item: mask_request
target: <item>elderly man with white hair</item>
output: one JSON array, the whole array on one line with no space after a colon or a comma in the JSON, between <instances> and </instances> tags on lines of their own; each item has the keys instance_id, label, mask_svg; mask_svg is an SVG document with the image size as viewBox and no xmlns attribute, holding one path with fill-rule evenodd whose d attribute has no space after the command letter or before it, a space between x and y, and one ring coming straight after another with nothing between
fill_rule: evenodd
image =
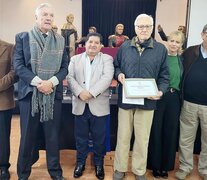
<instances>
[{"instance_id":1,"label":"elderly man with white hair","mask_svg":"<svg viewBox=\"0 0 207 180\"><path fill-rule=\"evenodd\" d=\"M27 180L31 173L31 168L33 161L33 155L37 147L37 138L39 127L42 126L44 132L47 166L49 174L53 180L63 180L61 167L59 161L59 136L60 118L63 93L63 87L62 82L65 78L68 72L68 59L65 48L64 38L52 30L54 15L53 10L50 4L45 3L38 6L35 12L36 23L30 32L23 32L16 35L16 43L13 60L15 72L19 76L18 89L18 94L20 113L21 136L18 159L17 166L17 171L19 180Z\"/></svg>"},{"instance_id":2,"label":"elderly man with white hair","mask_svg":"<svg viewBox=\"0 0 207 180\"><path fill-rule=\"evenodd\" d=\"M118 104L119 108L118 117L118 125L117 144L115 154L114 169L113 180L120 180L124 178L125 174L128 170L128 158L130 147L130 142L133 129L135 136L132 154L132 171L135 175L136 180L146 180L145 174L146 170L148 144L154 110L156 107L156 100L160 99L167 90L169 85L169 79L167 63L167 49L161 44L155 41L151 36L153 29L153 18L146 14L140 14L136 19L134 24L136 35L132 40L125 41L119 49L114 61L115 71L115 76L120 83L118 93ZM123 102L123 85L125 81L125 78L141 78L145 79L152 78L156 81L158 88L158 92L156 96L145 97L140 104L134 104Z\"/></svg>"}]
</instances>

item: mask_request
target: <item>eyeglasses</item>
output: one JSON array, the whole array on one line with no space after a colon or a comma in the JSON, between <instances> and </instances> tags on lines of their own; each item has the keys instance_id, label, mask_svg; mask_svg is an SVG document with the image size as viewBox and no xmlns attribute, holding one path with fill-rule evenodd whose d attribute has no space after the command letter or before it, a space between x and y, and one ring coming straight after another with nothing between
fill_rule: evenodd
<instances>
[{"instance_id":1,"label":"eyeglasses","mask_svg":"<svg viewBox=\"0 0 207 180\"><path fill-rule=\"evenodd\" d=\"M138 27L139 30L143 30L145 28L148 30L152 28L153 25L136 25L134 26Z\"/></svg>"}]
</instances>

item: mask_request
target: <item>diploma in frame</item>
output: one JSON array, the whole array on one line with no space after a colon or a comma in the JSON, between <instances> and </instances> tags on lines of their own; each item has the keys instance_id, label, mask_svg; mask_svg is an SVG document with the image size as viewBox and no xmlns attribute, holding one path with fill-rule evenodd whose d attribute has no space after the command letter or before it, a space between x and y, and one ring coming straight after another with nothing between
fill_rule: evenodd
<instances>
[{"instance_id":1,"label":"diploma in frame","mask_svg":"<svg viewBox=\"0 0 207 180\"><path fill-rule=\"evenodd\" d=\"M158 90L157 85L155 81L155 79L147 78L146 79L142 78L126 78L124 84L126 98L142 98L153 97L158 95Z\"/></svg>"}]
</instances>

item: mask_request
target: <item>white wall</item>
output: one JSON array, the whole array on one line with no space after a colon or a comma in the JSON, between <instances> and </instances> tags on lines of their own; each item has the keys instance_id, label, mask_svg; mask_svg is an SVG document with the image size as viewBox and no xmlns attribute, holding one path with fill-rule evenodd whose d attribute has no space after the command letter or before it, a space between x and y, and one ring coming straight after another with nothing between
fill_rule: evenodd
<instances>
[{"instance_id":1,"label":"white wall","mask_svg":"<svg viewBox=\"0 0 207 180\"><path fill-rule=\"evenodd\" d=\"M14 38L16 33L24 31L29 31L33 26L35 22L35 18L34 13L37 6L42 3L47 2L53 5L55 16L55 24L59 27L59 33L62 26L66 21L66 16L71 13L74 14L75 19L74 20L74 24L76 27L78 31L79 36L81 35L82 19L82 0L0 0L0 37L1 39L9 42L14 43Z\"/></svg>"},{"instance_id":2,"label":"white wall","mask_svg":"<svg viewBox=\"0 0 207 180\"><path fill-rule=\"evenodd\" d=\"M202 42L201 33L204 25L207 24L207 18L206 14L207 4L207 0L191 0L190 16L189 23L189 30L187 46L190 46L199 44Z\"/></svg>"},{"instance_id":3,"label":"white wall","mask_svg":"<svg viewBox=\"0 0 207 180\"><path fill-rule=\"evenodd\" d=\"M81 36L82 22L82 0L0 0L0 38L4 40L9 42L14 43L14 38L16 33L23 31L29 31L33 26L35 21L34 12L35 9L40 3L47 2L51 3L53 5L55 12L55 23L58 27L60 33L60 29L65 22L66 22L65 18L69 13L73 13L75 17L74 24L78 31L79 36ZM161 24L165 31L168 35L171 31L176 30L179 25L185 25L186 8L187 0L158 0L157 5L157 13L156 28L157 24ZM155 36L156 40L160 41L162 42L156 30ZM207 1L205 0L198 0L201 1Z\"/></svg>"},{"instance_id":4,"label":"white wall","mask_svg":"<svg viewBox=\"0 0 207 180\"><path fill-rule=\"evenodd\" d=\"M163 42L160 37L157 31L157 26L159 23L163 27L164 31L166 34L167 35L171 32L177 29L179 25L183 25L185 26L186 19L187 1L188 0L157 0L157 5L156 20L156 24L155 39L158 41ZM202 0L205 1L207 0ZM196 1L198 0L194 0Z\"/></svg>"},{"instance_id":5,"label":"white wall","mask_svg":"<svg viewBox=\"0 0 207 180\"><path fill-rule=\"evenodd\" d=\"M3 26L2 19L2 6L3 8L2 4L2 0L0 0L0 37L1 39L2 29L2 24Z\"/></svg>"}]
</instances>

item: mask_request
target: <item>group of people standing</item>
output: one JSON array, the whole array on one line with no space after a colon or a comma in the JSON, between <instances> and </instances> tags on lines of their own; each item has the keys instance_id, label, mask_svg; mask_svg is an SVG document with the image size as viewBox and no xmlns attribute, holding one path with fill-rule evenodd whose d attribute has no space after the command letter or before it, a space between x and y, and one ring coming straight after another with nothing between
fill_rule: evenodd
<instances>
[{"instance_id":1,"label":"group of people standing","mask_svg":"<svg viewBox=\"0 0 207 180\"><path fill-rule=\"evenodd\" d=\"M59 145L60 120L63 92L62 80L66 77L72 94L72 111L75 116L75 134L77 154L73 178L79 178L83 174L88 151L89 134L93 141L95 174L98 179L104 179L104 157L106 153L105 143L106 139L106 118L110 114L109 89L113 76L119 81L118 94L118 123L117 144L115 152L113 180L121 180L125 177L128 170L128 159L130 148L130 142L133 130L135 135L132 153L132 170L136 180L148 180L145 175L147 167L152 170L153 176L157 178L161 177L168 178L168 172L174 168L176 149L180 125L179 152L180 168L176 174L177 179L184 179L191 171L193 167L193 146L199 122L201 126L201 139L202 145L198 168L200 174L207 180L207 168L206 164L207 154L207 126L207 93L207 83L205 77L207 73L207 25L205 25L201 34L203 41L201 45L190 47L181 55L184 36L180 31L173 31L168 37L167 50L164 45L154 40L151 36L154 24L152 16L144 14L138 15L134 23L136 36L130 40L126 40L120 47L114 61L112 57L100 52L102 39L99 33L93 32L88 34L85 41L86 52L72 57L69 64L64 38L52 30L54 15L51 4L44 3L38 6L35 12L36 23L31 31L17 34L15 47L13 52L13 46L0 40L1 71L0 76L0 95L1 99L0 110L0 180L6 180L10 179L9 168L9 159L10 149L9 140L11 124L12 110L14 106L13 93L13 84L18 80L18 95L20 114L20 123L21 135L17 167L18 180L27 180L31 173L31 167L34 162L34 155L37 150L37 142L38 130L41 125L44 133L47 167L52 180L64 180L62 169L60 164ZM158 95L141 99L143 104L127 103L123 101L125 97L123 86L126 78L154 78L158 88Z\"/></svg>"}]
</instances>

